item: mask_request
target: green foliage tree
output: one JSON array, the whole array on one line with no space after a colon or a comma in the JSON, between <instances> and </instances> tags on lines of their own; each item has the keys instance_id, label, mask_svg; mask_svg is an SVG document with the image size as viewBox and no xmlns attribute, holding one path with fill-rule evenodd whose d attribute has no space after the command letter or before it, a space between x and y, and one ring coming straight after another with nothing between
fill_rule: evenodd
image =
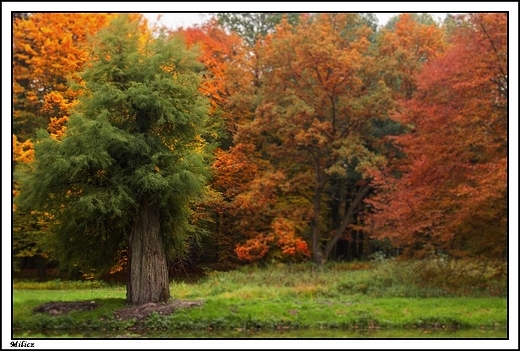
<instances>
[{"instance_id":1,"label":"green foliage tree","mask_svg":"<svg viewBox=\"0 0 520 351\"><path fill-rule=\"evenodd\" d=\"M273 32L275 28L282 20L285 17L288 22L294 25L299 21L301 14L299 13L221 13L217 15L218 22L231 32L235 32L243 38L249 46L254 46L259 39L266 36L268 33Z\"/></svg>"},{"instance_id":2,"label":"green foliage tree","mask_svg":"<svg viewBox=\"0 0 520 351\"><path fill-rule=\"evenodd\" d=\"M436 22L434 18L428 13L405 13L404 15L412 18L414 22L419 23L419 24L428 26L432 25L436 25ZM391 31L394 31L397 23L402 18L400 17L404 14L396 14L396 15L390 18L385 25L384 28Z\"/></svg>"},{"instance_id":3,"label":"green foliage tree","mask_svg":"<svg viewBox=\"0 0 520 351\"><path fill-rule=\"evenodd\" d=\"M202 137L207 119L207 102L199 92L198 64L195 51L187 50L181 38L168 39L162 32L153 36L128 15L121 15L95 37L92 59L82 76L87 87L69 121L66 135L60 140L52 139L45 130L38 133L39 140L35 146L35 160L20 176L21 185L20 206L36 208L52 215L51 235L55 249L61 254L60 262L74 263L83 268L103 270L114 264L115 253L122 249L128 249L127 301L132 304L142 304L153 301L166 301L169 297L167 259L181 253L190 236L190 208L204 193L206 178L208 174L206 144Z\"/></svg>"},{"instance_id":4,"label":"green foliage tree","mask_svg":"<svg viewBox=\"0 0 520 351\"><path fill-rule=\"evenodd\" d=\"M44 248L42 242L44 241L46 233L46 219L44 214L28 211L13 211L12 249L13 261L13 268L15 271L20 267L18 260L24 258L32 258L35 260L37 267L38 280L45 281L46 277L45 265L50 252Z\"/></svg>"}]
</instances>

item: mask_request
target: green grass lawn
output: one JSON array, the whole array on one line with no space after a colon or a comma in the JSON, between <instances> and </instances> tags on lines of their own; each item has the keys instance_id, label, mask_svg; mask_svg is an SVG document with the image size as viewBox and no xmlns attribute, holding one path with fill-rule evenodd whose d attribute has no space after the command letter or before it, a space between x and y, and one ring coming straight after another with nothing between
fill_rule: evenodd
<instances>
[{"instance_id":1,"label":"green grass lawn","mask_svg":"<svg viewBox=\"0 0 520 351\"><path fill-rule=\"evenodd\" d=\"M239 270L227 272L208 272L206 277L196 283L171 283L170 290L172 298L186 300L204 300L203 306L181 309L169 316L151 315L139 327L150 330L301 330L306 329L329 330L384 330L397 329L402 330L419 328L432 330L475 329L505 329L507 325L507 301L505 296L496 296L496 292L504 288L500 280L493 280L480 271L479 275L486 283L470 279L467 268L460 287L434 276L429 282L417 275L418 266L394 262L383 262L367 264L334 264L319 269L310 265L274 265L264 268L246 267ZM59 282L49 283L15 282L13 295L14 327L18 332L45 330L132 330L134 321L118 321L113 318L113 312L125 306L125 287L87 282ZM34 308L46 302L55 301L85 301L97 301L101 306L94 310L53 316L33 313ZM59 285L60 290L49 290ZM470 287L462 285L472 282Z\"/></svg>"}]
</instances>

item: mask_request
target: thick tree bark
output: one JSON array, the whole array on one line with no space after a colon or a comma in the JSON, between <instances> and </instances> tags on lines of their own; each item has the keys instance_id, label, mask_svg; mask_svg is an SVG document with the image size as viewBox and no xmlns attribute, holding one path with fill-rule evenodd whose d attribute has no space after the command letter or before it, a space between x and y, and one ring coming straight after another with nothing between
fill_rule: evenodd
<instances>
[{"instance_id":1,"label":"thick tree bark","mask_svg":"<svg viewBox=\"0 0 520 351\"><path fill-rule=\"evenodd\" d=\"M162 240L160 234L160 217L158 205L150 202L145 195L141 200L141 212L137 214L132 227L129 240L129 255L127 285L127 302L131 304L135 304L139 305L151 302L166 302L169 297L169 282L168 275L167 260Z\"/></svg>"}]
</instances>

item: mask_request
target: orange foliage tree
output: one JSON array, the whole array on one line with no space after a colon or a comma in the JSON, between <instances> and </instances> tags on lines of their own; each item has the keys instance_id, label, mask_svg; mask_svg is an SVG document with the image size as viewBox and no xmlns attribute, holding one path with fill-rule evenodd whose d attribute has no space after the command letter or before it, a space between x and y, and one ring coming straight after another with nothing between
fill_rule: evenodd
<instances>
[{"instance_id":1,"label":"orange foliage tree","mask_svg":"<svg viewBox=\"0 0 520 351\"><path fill-rule=\"evenodd\" d=\"M191 27L177 31L185 36L187 45L198 45L202 51L199 60L205 65L204 79L200 89L211 101L213 111L220 108L225 104L231 93L229 90L229 81L237 78L232 76L228 73L229 67L237 61L244 55L241 40L236 34L227 34L218 24L216 19L212 19L198 27Z\"/></svg>"},{"instance_id":2,"label":"orange foliage tree","mask_svg":"<svg viewBox=\"0 0 520 351\"><path fill-rule=\"evenodd\" d=\"M422 69L423 64L441 54L446 45L443 30L434 23L421 23L417 21L417 17L410 14L401 14L391 30L386 28L382 29L378 36L378 61L384 68L383 76L387 85L392 88L395 97L398 98L410 99L417 86L416 77L417 73Z\"/></svg>"},{"instance_id":3,"label":"orange foliage tree","mask_svg":"<svg viewBox=\"0 0 520 351\"><path fill-rule=\"evenodd\" d=\"M13 28L13 132L22 140L32 137L37 129L46 127L52 117L66 121L63 117L69 116L70 108L74 105L78 93L70 88L69 81L81 82L78 75L89 58L88 38L107 24L114 15L95 13L91 14L71 13L34 13L24 17L14 18Z\"/></svg>"},{"instance_id":4,"label":"orange foliage tree","mask_svg":"<svg viewBox=\"0 0 520 351\"><path fill-rule=\"evenodd\" d=\"M236 264L237 258L247 261L263 258L268 251L278 248L277 259L284 259L295 254L289 247L301 248L300 253L306 254L306 243L289 233L277 236L276 240L268 240L262 254L251 254L258 243L257 239L274 230L271 222L277 213L274 208L277 200L277 182L279 173L273 172L272 167L256 153L254 143L239 136L239 130L250 123L254 118L255 110L259 103L260 74L262 67L259 61L259 52L263 49L261 37L258 37L257 45L250 48L245 40L234 33L228 34L218 23L215 18L198 27L179 30L184 34L189 45L198 45L201 49L202 53L199 59L205 65L204 80L201 90L212 102L211 115L216 124L220 118L226 123L219 139L220 147L215 150L215 161L212 168L214 176L212 185L221 196L206 202L206 209L213 212L215 226L211 240L216 253L216 259L224 265ZM239 242L248 241L248 245L235 247Z\"/></svg>"},{"instance_id":5,"label":"orange foliage tree","mask_svg":"<svg viewBox=\"0 0 520 351\"><path fill-rule=\"evenodd\" d=\"M503 257L506 251L507 185L507 14L474 14L467 18L467 25L460 27L455 33L450 47L444 55L426 64L423 71L417 77L418 91L410 101L401 103L401 112L394 115L395 119L407 126L411 132L393 138L394 142L402 148L406 156L398 166L374 175L379 186L377 195L368 201L373 207L375 213L370 216L370 227L376 238L390 238L394 244L406 249L411 253L429 253L441 249L455 255L484 255L497 258Z\"/></svg>"},{"instance_id":6,"label":"orange foliage tree","mask_svg":"<svg viewBox=\"0 0 520 351\"><path fill-rule=\"evenodd\" d=\"M234 250L236 242L240 240L241 231L237 229L241 221L233 200L243 189L243 184L254 179L258 167L252 163L246 153L251 151L247 145L240 144L232 146L233 135L237 130L239 125L252 118L255 94L251 82L253 81L252 60L242 38L235 34L228 34L218 23L216 19L211 19L200 26L178 30L186 39L188 46L198 46L200 50L199 61L204 64L203 80L199 90L210 100L211 106L209 111L213 134L206 137L208 140L217 142L219 147L215 149L214 155L212 188L216 190L213 197L207 200L201 208L200 217L210 217L212 235L207 244L212 247L213 259L227 266L237 261Z\"/></svg>"},{"instance_id":7,"label":"orange foliage tree","mask_svg":"<svg viewBox=\"0 0 520 351\"><path fill-rule=\"evenodd\" d=\"M296 244L304 255L311 250L315 264L322 264L329 256L338 240L344 236L369 189L368 170L381 162L382 156L371 147L370 129L372 120L383 117L390 103L388 90L378 77L375 59L370 53L370 30L358 14L321 14L314 16L304 16L299 25L293 26L284 20L272 35L256 44L263 47L259 50L262 76L260 94L261 102L256 111L254 120L241 127L235 137L235 141L252 144L255 152L251 154L263 168L240 196L251 199L249 204L256 205L269 193L270 207L256 209L256 216L261 216L266 224L252 239L237 247L238 254L246 256L248 248L254 248L263 256L268 242L278 242L275 234L283 232L310 241L310 248ZM338 223L327 225L329 212L327 201L333 182L338 179L349 179L355 184L341 196L338 213L341 217Z\"/></svg>"}]
</instances>

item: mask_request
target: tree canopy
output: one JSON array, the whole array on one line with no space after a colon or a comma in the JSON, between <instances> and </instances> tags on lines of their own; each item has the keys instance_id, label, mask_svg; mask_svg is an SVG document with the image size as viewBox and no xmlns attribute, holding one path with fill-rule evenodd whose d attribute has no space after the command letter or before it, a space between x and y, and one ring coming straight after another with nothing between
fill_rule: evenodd
<instances>
[{"instance_id":1,"label":"tree canopy","mask_svg":"<svg viewBox=\"0 0 520 351\"><path fill-rule=\"evenodd\" d=\"M85 268L103 269L112 265L117 251L126 248L139 219L148 215L158 217L147 226L157 226L158 237L164 245L165 252L171 257L182 250L190 228L190 207L203 193L207 172L205 142L200 136L204 131L207 118L207 103L198 90L200 80L197 73L200 69L195 52L186 49L181 38L168 38L164 33L154 37L135 20L126 15L115 19L108 28L99 32L93 43L92 59L82 75L85 86L78 104L68 121L66 134L59 139L53 138L45 131L40 131L35 146L35 159L30 165L30 172L21 177L20 205L48 212L52 217L53 244L62 254L61 258Z\"/></svg>"},{"instance_id":2,"label":"tree canopy","mask_svg":"<svg viewBox=\"0 0 520 351\"><path fill-rule=\"evenodd\" d=\"M151 29L141 15L30 13L13 17L13 150L15 213L13 253L18 257L53 257L61 262L100 272L117 263L129 271L129 301L164 300L165 262L181 257L230 267L252 262L313 260L318 265L329 259L367 259L372 253L390 247L414 256L441 253L502 260L507 249L508 91L507 13L451 15L441 24L427 14L400 14L381 28L372 13L220 13L198 26L179 29ZM140 295L142 278L157 281L161 289ZM136 276L138 271L152 271L151 266L161 267L157 276ZM158 252L157 257L144 259L146 268L135 263L148 252Z\"/></svg>"}]
</instances>

